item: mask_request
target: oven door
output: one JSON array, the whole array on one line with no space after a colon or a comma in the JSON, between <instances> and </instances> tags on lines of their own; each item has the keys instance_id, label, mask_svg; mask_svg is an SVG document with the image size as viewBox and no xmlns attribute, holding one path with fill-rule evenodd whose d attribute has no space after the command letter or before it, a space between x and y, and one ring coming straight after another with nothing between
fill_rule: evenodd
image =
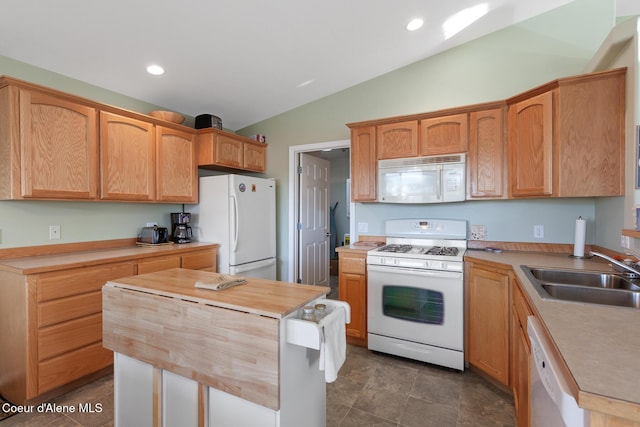
<instances>
[{"instance_id":1,"label":"oven door","mask_svg":"<svg viewBox=\"0 0 640 427\"><path fill-rule=\"evenodd\" d=\"M368 333L460 351L463 350L463 273L368 265Z\"/></svg>"}]
</instances>

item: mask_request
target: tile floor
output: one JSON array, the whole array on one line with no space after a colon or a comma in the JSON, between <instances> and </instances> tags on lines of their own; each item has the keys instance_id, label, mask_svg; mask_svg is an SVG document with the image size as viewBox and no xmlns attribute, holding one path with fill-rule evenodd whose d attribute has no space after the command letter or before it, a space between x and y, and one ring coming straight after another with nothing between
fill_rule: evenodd
<instances>
[{"instance_id":1,"label":"tile floor","mask_svg":"<svg viewBox=\"0 0 640 427\"><path fill-rule=\"evenodd\" d=\"M375 426L420 427L512 426L516 425L512 398L469 371L461 372L424 363L368 351L364 348L349 345L347 359L336 382L327 385L327 427ZM113 379L110 375L53 400L57 404L75 408L75 413L17 414L0 422L0 427L21 426L76 426L97 427L113 425ZM102 407L102 412L78 413L78 405L91 403L94 410L99 403Z\"/></svg>"}]
</instances>

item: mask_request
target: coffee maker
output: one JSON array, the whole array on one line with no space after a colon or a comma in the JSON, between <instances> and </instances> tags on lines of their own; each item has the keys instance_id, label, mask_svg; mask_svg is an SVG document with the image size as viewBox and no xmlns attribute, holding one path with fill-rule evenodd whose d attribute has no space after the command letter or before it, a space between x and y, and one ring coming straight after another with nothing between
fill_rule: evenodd
<instances>
[{"instance_id":1,"label":"coffee maker","mask_svg":"<svg viewBox=\"0 0 640 427\"><path fill-rule=\"evenodd\" d=\"M172 231L171 236L171 240L176 243L182 244L183 243L190 243L192 238L192 229L189 225L190 221L190 213L184 212L179 212L177 213L171 213Z\"/></svg>"}]
</instances>

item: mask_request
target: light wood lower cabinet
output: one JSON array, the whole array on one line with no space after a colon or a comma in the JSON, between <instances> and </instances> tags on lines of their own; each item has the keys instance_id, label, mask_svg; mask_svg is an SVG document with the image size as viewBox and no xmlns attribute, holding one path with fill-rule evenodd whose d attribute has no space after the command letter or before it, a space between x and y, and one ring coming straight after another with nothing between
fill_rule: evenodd
<instances>
[{"instance_id":1,"label":"light wood lower cabinet","mask_svg":"<svg viewBox=\"0 0 640 427\"><path fill-rule=\"evenodd\" d=\"M96 265L29 274L23 274L0 269L0 323L2 330L0 337L0 394L16 405L23 403L106 368L113 363L113 353L102 346L102 287L108 281L144 273L178 267L215 271L217 248L213 247L156 257L145 254L143 258L119 262L111 262L107 259Z\"/></svg>"},{"instance_id":2,"label":"light wood lower cabinet","mask_svg":"<svg viewBox=\"0 0 640 427\"><path fill-rule=\"evenodd\" d=\"M351 307L351 323L346 325L347 342L354 344L367 347L367 285L366 262L366 253L359 253L339 252L339 299L348 303Z\"/></svg>"},{"instance_id":3,"label":"light wood lower cabinet","mask_svg":"<svg viewBox=\"0 0 640 427\"><path fill-rule=\"evenodd\" d=\"M216 271L216 263L217 249L206 250L193 252L182 255L173 255L144 259L138 262L137 267L138 274L143 274L175 268L182 268L196 270Z\"/></svg>"},{"instance_id":4,"label":"light wood lower cabinet","mask_svg":"<svg viewBox=\"0 0 640 427\"><path fill-rule=\"evenodd\" d=\"M467 309L468 339L468 350L467 354L468 362L502 384L509 385L509 366L510 338L509 334L510 316L510 271L466 262L468 280L467 285L468 300Z\"/></svg>"},{"instance_id":5,"label":"light wood lower cabinet","mask_svg":"<svg viewBox=\"0 0 640 427\"><path fill-rule=\"evenodd\" d=\"M512 301L511 348L511 388L513 392L517 423L518 427L526 427L530 425L530 369L531 349L527 329L527 317L533 314L521 290L521 286L515 277L512 282Z\"/></svg>"}]
</instances>

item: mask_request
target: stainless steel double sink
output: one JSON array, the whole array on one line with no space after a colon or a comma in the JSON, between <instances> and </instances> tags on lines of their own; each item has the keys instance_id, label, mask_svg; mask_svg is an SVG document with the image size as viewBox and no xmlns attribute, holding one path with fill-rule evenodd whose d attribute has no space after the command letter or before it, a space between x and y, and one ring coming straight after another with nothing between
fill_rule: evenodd
<instances>
[{"instance_id":1,"label":"stainless steel double sink","mask_svg":"<svg viewBox=\"0 0 640 427\"><path fill-rule=\"evenodd\" d=\"M541 298L548 300L560 300L608 305L640 309L640 280L627 278L621 273L615 273L591 271L552 269L526 266L521 266L523 270L534 286Z\"/></svg>"}]
</instances>

